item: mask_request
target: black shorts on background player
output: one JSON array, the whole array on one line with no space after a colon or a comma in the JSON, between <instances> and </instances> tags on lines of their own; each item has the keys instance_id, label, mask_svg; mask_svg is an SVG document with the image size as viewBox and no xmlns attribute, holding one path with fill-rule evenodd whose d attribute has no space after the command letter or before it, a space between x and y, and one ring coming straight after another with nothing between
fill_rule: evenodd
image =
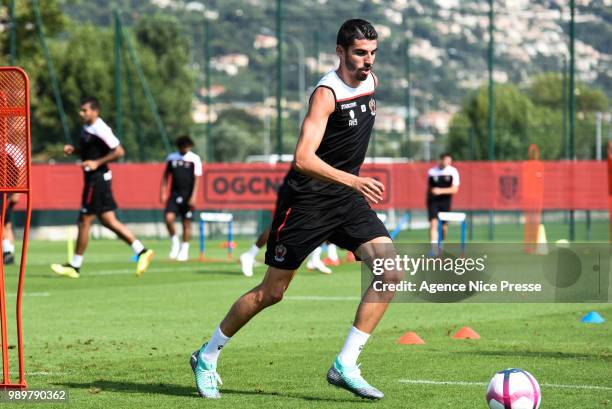
<instances>
[{"instance_id":1,"label":"black shorts on background player","mask_svg":"<svg viewBox=\"0 0 612 409\"><path fill-rule=\"evenodd\" d=\"M193 217L193 208L189 204L189 197L185 197L181 195L173 194L169 198L166 204L165 211L167 213L173 213L181 216L182 219L187 220L191 220Z\"/></svg>"},{"instance_id":2,"label":"black shorts on background player","mask_svg":"<svg viewBox=\"0 0 612 409\"><path fill-rule=\"evenodd\" d=\"M443 199L441 200L432 200L427 202L428 220L437 219L439 212L451 212L451 199ZM442 222L445 223L447 222Z\"/></svg>"},{"instance_id":3,"label":"black shorts on background player","mask_svg":"<svg viewBox=\"0 0 612 409\"><path fill-rule=\"evenodd\" d=\"M112 193L111 182L108 176L103 175L110 175L110 173L106 173L104 174L96 174L86 177L82 196L81 213L88 215L98 215L110 211L118 209Z\"/></svg>"}]
</instances>

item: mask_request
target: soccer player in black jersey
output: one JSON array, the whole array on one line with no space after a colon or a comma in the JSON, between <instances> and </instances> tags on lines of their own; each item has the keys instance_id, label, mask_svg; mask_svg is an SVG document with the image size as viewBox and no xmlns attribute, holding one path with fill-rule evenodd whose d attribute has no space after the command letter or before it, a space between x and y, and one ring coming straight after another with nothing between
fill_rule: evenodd
<instances>
[{"instance_id":1,"label":"soccer player in black jersey","mask_svg":"<svg viewBox=\"0 0 612 409\"><path fill-rule=\"evenodd\" d=\"M384 185L373 178L359 176L359 171L365 157L376 113L375 89L378 81L372 70L377 49L377 33L372 25L365 20L353 19L345 22L338 31L336 52L340 61L339 68L326 74L318 83L310 99L309 110L302 126L291 169L286 176L279 192L278 203L267 244L266 263L269 267L262 282L237 300L207 343L191 355L191 363L199 394L206 398L220 398L218 387L220 379L216 371L217 360L222 348L237 331L262 310L280 301L296 271L310 252L327 240L355 253L365 262L383 256L392 243L388 232L368 203L378 203L383 199ZM390 298L378 298L371 285L363 297L380 302L360 302L353 325L341 351L327 373L327 381L332 385L346 389L364 398L379 399L384 395L365 381L356 362L360 352L386 310ZM397 273L388 280L395 282L400 277Z\"/></svg>"},{"instance_id":2,"label":"soccer player in black jersey","mask_svg":"<svg viewBox=\"0 0 612 409\"><path fill-rule=\"evenodd\" d=\"M165 204L165 220L168 231L171 237L171 249L169 257L180 261L188 261L189 244L191 225L198 191L199 181L202 175L202 165L200 157L191 151L194 145L193 141L188 135L177 137L176 144L178 151L171 153L166 159L166 167L162 179L160 195L161 202ZM177 214L181 216L183 228L181 244L174 225ZM170 197L167 191L167 181L171 178Z\"/></svg>"},{"instance_id":3,"label":"soccer player in black jersey","mask_svg":"<svg viewBox=\"0 0 612 409\"><path fill-rule=\"evenodd\" d=\"M92 97L83 98L80 108L80 116L84 124L81 134L79 150L81 161L81 166L84 172L84 185L81 208L78 223L78 234L75 253L71 261L66 264L52 264L51 268L55 273L72 278L79 278L84 253L88 244L90 227L97 216L103 225L115 233L131 247L138 258L136 273L139 277L145 272L153 257L153 251L145 248L143 244L135 238L131 231L116 218L115 211L117 207L112 194L111 186L112 174L107 164L116 160L124 155L124 150L109 126L99 116L100 107L98 101ZM64 153L69 156L78 150L73 145L64 145Z\"/></svg>"}]
</instances>

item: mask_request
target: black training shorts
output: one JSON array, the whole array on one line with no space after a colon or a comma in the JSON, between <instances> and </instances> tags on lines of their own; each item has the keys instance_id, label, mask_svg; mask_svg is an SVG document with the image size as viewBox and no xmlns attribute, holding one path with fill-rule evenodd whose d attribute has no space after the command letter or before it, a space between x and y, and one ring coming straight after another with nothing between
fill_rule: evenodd
<instances>
[{"instance_id":1,"label":"black training shorts","mask_svg":"<svg viewBox=\"0 0 612 409\"><path fill-rule=\"evenodd\" d=\"M389 237L389 233L382 222L371 208L363 196L356 193L349 196L343 201L333 206L318 208L306 206L302 203L296 204L297 200L289 194L281 191L267 244L265 259L267 265L282 269L291 270L297 269L310 253L317 247L326 241L330 241L340 247L354 252L360 245L378 237Z\"/></svg>"},{"instance_id":2,"label":"black training shorts","mask_svg":"<svg viewBox=\"0 0 612 409\"><path fill-rule=\"evenodd\" d=\"M428 220L438 219L438 212L451 212L451 199L443 199L441 200L430 200L427 202L428 216Z\"/></svg>"},{"instance_id":3,"label":"black training shorts","mask_svg":"<svg viewBox=\"0 0 612 409\"><path fill-rule=\"evenodd\" d=\"M174 193L172 193L166 204L165 213L173 213L181 216L182 220L193 220L193 210L189 203L189 199L186 195L182 195Z\"/></svg>"},{"instance_id":4,"label":"black training shorts","mask_svg":"<svg viewBox=\"0 0 612 409\"><path fill-rule=\"evenodd\" d=\"M98 215L108 211L113 211L117 209L117 206L112 193L110 175L107 171L109 175L106 179L103 174L92 175L86 179L82 195L81 214L93 215L92 214Z\"/></svg>"}]
</instances>

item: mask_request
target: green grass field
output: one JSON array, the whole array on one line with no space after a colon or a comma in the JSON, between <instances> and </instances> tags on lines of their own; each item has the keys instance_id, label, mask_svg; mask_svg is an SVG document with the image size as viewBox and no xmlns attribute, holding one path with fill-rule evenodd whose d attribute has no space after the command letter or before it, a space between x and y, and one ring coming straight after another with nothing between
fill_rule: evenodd
<instances>
[{"instance_id":1,"label":"green grass field","mask_svg":"<svg viewBox=\"0 0 612 409\"><path fill-rule=\"evenodd\" d=\"M158 254L149 271L140 279L134 276L130 248L118 241L91 241L80 280L54 277L47 265L65 260L67 244L59 242L31 242L24 300L25 347L27 379L31 388L68 388L71 407L108 407L339 408L357 407L373 404L326 385L325 375L351 325L359 294L359 267L355 264L343 264L330 277L305 270L299 271L283 302L263 312L234 337L221 355L219 372L224 382L221 401L203 401L197 397L188 360L191 353L209 336L236 297L255 285L264 273L264 266L258 267L254 278L243 278L236 262L198 263L178 263L167 260L167 241L146 241ZM495 371L515 366L532 372L543 387L543 408L608 408L612 406L612 305L602 304L393 304L361 356L363 375L387 395L375 406L383 408L485 408L485 385ZM448 336L465 324L481 334L481 340L457 341ZM396 345L396 340L407 331L415 331L427 342L423 346ZM604 325L584 325L578 319L590 310L596 310L609 320ZM563 238L564 226L549 227L549 239ZM7 269L7 286L14 289L16 268ZM225 251L211 241L211 257L223 257ZM400 240L412 241L424 235L423 231L404 234ZM593 226L602 241L607 233L606 224ZM515 237L508 226L496 229L501 237ZM240 240L237 253L247 248L251 241Z\"/></svg>"}]
</instances>

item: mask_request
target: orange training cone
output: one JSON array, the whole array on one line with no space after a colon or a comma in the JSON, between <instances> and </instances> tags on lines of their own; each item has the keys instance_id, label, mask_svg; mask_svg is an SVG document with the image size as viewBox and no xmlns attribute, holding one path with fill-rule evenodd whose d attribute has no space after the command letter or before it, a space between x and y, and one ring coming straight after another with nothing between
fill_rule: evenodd
<instances>
[{"instance_id":1,"label":"orange training cone","mask_svg":"<svg viewBox=\"0 0 612 409\"><path fill-rule=\"evenodd\" d=\"M425 342L414 332L408 332L403 335L403 336L399 338L397 342L398 344L411 345L416 345L425 344Z\"/></svg>"},{"instance_id":2,"label":"orange training cone","mask_svg":"<svg viewBox=\"0 0 612 409\"><path fill-rule=\"evenodd\" d=\"M454 339L480 339L480 335L477 333L472 329L470 327L464 326L458 331L453 336Z\"/></svg>"}]
</instances>

